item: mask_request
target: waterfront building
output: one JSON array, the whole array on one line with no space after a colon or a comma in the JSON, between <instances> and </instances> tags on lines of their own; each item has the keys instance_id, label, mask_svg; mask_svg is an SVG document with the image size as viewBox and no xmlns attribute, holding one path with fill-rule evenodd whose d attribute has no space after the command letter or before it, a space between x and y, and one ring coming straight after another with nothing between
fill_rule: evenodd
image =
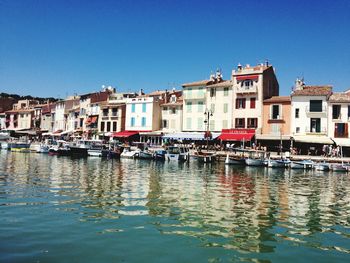
<instances>
[{"instance_id":1,"label":"waterfront building","mask_svg":"<svg viewBox=\"0 0 350 263\"><path fill-rule=\"evenodd\" d=\"M285 149L290 147L291 125L291 96L274 96L270 98L263 101L263 108L262 127L261 134L256 134L256 138L262 146L267 146L269 150L276 151L280 145L281 141Z\"/></svg>"},{"instance_id":2,"label":"waterfront building","mask_svg":"<svg viewBox=\"0 0 350 263\"><path fill-rule=\"evenodd\" d=\"M174 89L168 94L166 94L165 102L161 104L161 116L162 130L164 133L168 133L181 132L182 130L183 108L183 100L182 93L181 91L177 91Z\"/></svg>"},{"instance_id":3,"label":"waterfront building","mask_svg":"<svg viewBox=\"0 0 350 263\"><path fill-rule=\"evenodd\" d=\"M230 83L223 80L221 73L218 71L216 75L212 74L209 79L205 80L188 83L183 84L183 117L182 130L186 132L205 132L207 129L205 121L207 121L205 112L209 112L209 116L212 117L209 121L209 131L221 131L220 129L223 125L223 120L229 120L224 116L229 114L229 93L227 93L227 87L229 90ZM227 104L227 113L223 113L226 109L222 108L225 103ZM215 116L217 120L219 124L215 126ZM221 83L222 85L213 86L214 84L218 84ZM224 114L219 117L219 112ZM223 98L225 102L221 101L219 100ZM220 102L220 107L216 104ZM216 108L221 110L217 111L216 112Z\"/></svg>"},{"instance_id":4,"label":"waterfront building","mask_svg":"<svg viewBox=\"0 0 350 263\"><path fill-rule=\"evenodd\" d=\"M329 97L328 104L328 136L338 145L345 147L350 147L349 133L348 128L349 130L350 114L350 90L343 92L338 92L334 93Z\"/></svg>"},{"instance_id":5,"label":"waterfront building","mask_svg":"<svg viewBox=\"0 0 350 263\"><path fill-rule=\"evenodd\" d=\"M161 139L162 135L160 131L161 125L161 110L160 105L164 102L162 94L150 94L144 95L141 89L140 95L134 98L130 98L126 99L125 133L115 134L114 137L121 138L125 138L138 135L140 136L140 142L148 142L152 139L155 144L161 144ZM151 139L147 137L152 137Z\"/></svg>"},{"instance_id":6,"label":"waterfront building","mask_svg":"<svg viewBox=\"0 0 350 263\"><path fill-rule=\"evenodd\" d=\"M56 103L54 113L52 120L54 124L53 129L53 133L58 136L61 135L72 134L74 130L68 125L67 126L67 121L70 110L78 103L79 99L75 96L71 96L64 100L58 101ZM67 129L70 128L70 130Z\"/></svg>"},{"instance_id":7,"label":"waterfront building","mask_svg":"<svg viewBox=\"0 0 350 263\"><path fill-rule=\"evenodd\" d=\"M303 154L311 153L320 154L323 144L333 144L333 141L328 136L328 112L327 108L328 100L332 93L332 86L308 86L301 80L297 80L294 89L291 95L291 104L292 108L291 115L291 132L294 144Z\"/></svg>"},{"instance_id":8,"label":"waterfront building","mask_svg":"<svg viewBox=\"0 0 350 263\"><path fill-rule=\"evenodd\" d=\"M235 129L246 129L244 128L256 129L257 133L261 133L262 123L263 101L273 96L279 96L279 85L273 67L267 63L252 67L249 65L244 66L238 65L237 69L232 71L233 91L233 125Z\"/></svg>"},{"instance_id":9,"label":"waterfront building","mask_svg":"<svg viewBox=\"0 0 350 263\"><path fill-rule=\"evenodd\" d=\"M125 125L126 103L126 98L134 98L138 95L135 93L110 93L107 101L101 103L100 107L100 111L98 121L98 129L100 137L104 138L108 137L112 137L113 133L121 132L125 130Z\"/></svg>"},{"instance_id":10,"label":"waterfront building","mask_svg":"<svg viewBox=\"0 0 350 263\"><path fill-rule=\"evenodd\" d=\"M17 103L13 104L13 109L5 112L5 119L6 129L13 130L25 130L30 129L34 127L34 120L33 122L34 114L34 106L39 104L38 101L34 100L19 100Z\"/></svg>"},{"instance_id":11,"label":"waterfront building","mask_svg":"<svg viewBox=\"0 0 350 263\"><path fill-rule=\"evenodd\" d=\"M47 103L41 110L41 114L40 127L41 131L45 131L49 133L53 132L53 125L52 116L52 112L55 108L56 103Z\"/></svg>"}]
</instances>

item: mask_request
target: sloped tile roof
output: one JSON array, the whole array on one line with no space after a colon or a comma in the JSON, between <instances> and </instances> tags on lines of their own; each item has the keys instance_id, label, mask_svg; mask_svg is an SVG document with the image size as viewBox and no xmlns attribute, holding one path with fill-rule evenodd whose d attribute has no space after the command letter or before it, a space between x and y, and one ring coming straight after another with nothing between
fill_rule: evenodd
<instances>
[{"instance_id":1,"label":"sloped tile roof","mask_svg":"<svg viewBox=\"0 0 350 263\"><path fill-rule=\"evenodd\" d=\"M228 81L224 81L214 84L208 85L207 87L211 88L224 87L228 87L233 85L233 82L230 80L226 80Z\"/></svg>"},{"instance_id":2,"label":"sloped tile roof","mask_svg":"<svg viewBox=\"0 0 350 263\"><path fill-rule=\"evenodd\" d=\"M334 93L330 96L329 101L332 102L350 102L350 92L336 92L338 93Z\"/></svg>"},{"instance_id":3,"label":"sloped tile roof","mask_svg":"<svg viewBox=\"0 0 350 263\"><path fill-rule=\"evenodd\" d=\"M291 97L289 96L274 96L270 98L263 101L264 103L268 103L283 102L291 102Z\"/></svg>"},{"instance_id":4,"label":"sloped tile roof","mask_svg":"<svg viewBox=\"0 0 350 263\"><path fill-rule=\"evenodd\" d=\"M304 86L303 89L298 90L294 90L291 96L330 96L332 93L332 86L325 85L323 86Z\"/></svg>"}]
</instances>

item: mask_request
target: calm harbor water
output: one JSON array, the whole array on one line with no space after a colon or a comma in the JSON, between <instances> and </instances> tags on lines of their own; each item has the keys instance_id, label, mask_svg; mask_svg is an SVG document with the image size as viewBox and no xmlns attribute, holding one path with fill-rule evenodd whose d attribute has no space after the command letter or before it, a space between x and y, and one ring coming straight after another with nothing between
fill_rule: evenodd
<instances>
[{"instance_id":1,"label":"calm harbor water","mask_svg":"<svg viewBox=\"0 0 350 263\"><path fill-rule=\"evenodd\" d=\"M248 167L226 167L222 164L200 165L195 161L188 164L169 163L135 160L105 160L97 158L80 159L34 154L14 153L2 151L0 155L0 262L296 262L350 262L350 176L345 174L334 174L326 172L310 172Z\"/></svg>"}]
</instances>

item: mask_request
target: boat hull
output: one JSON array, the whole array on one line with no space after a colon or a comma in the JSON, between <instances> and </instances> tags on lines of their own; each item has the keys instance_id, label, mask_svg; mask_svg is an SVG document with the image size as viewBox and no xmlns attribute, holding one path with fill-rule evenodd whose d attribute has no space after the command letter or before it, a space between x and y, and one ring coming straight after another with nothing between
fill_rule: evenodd
<instances>
[{"instance_id":1,"label":"boat hull","mask_svg":"<svg viewBox=\"0 0 350 263\"><path fill-rule=\"evenodd\" d=\"M246 165L251 166L264 166L264 161L260 159L258 159L246 158L245 161Z\"/></svg>"}]
</instances>

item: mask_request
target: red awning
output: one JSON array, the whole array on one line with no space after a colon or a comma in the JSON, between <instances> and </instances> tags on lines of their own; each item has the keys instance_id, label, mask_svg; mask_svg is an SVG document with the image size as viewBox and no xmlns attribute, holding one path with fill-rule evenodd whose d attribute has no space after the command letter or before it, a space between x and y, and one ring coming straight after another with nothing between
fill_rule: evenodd
<instances>
[{"instance_id":1,"label":"red awning","mask_svg":"<svg viewBox=\"0 0 350 263\"><path fill-rule=\"evenodd\" d=\"M97 116L93 116L92 118L91 116L91 120L90 123L96 123L97 121Z\"/></svg>"},{"instance_id":2,"label":"red awning","mask_svg":"<svg viewBox=\"0 0 350 263\"><path fill-rule=\"evenodd\" d=\"M85 120L85 124L89 124L91 121L91 117L89 117Z\"/></svg>"},{"instance_id":3,"label":"red awning","mask_svg":"<svg viewBox=\"0 0 350 263\"><path fill-rule=\"evenodd\" d=\"M119 132L113 133L112 137L126 138L131 136L136 135L140 132L137 131L123 131Z\"/></svg>"},{"instance_id":4,"label":"red awning","mask_svg":"<svg viewBox=\"0 0 350 263\"><path fill-rule=\"evenodd\" d=\"M235 78L239 81L244 80L253 80L258 79L259 75L246 75L242 76L238 76Z\"/></svg>"},{"instance_id":5,"label":"red awning","mask_svg":"<svg viewBox=\"0 0 350 263\"><path fill-rule=\"evenodd\" d=\"M253 129L223 129L222 132L222 134L217 138L223 141L251 141L255 134L255 130Z\"/></svg>"}]
</instances>

